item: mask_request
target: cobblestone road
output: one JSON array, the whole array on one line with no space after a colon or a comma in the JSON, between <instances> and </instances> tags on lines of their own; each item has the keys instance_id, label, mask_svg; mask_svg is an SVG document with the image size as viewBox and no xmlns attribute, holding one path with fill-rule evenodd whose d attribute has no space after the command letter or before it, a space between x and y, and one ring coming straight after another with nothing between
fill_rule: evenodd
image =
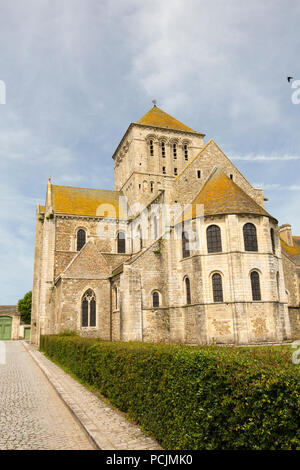
<instances>
[{"instance_id":1,"label":"cobblestone road","mask_svg":"<svg viewBox=\"0 0 300 470\"><path fill-rule=\"evenodd\" d=\"M46 378L43 373L19 341L6 341L6 364L0 364L0 449L94 449L86 435Z\"/></svg>"},{"instance_id":2,"label":"cobblestone road","mask_svg":"<svg viewBox=\"0 0 300 470\"><path fill-rule=\"evenodd\" d=\"M33 347L24 344L28 351L32 355L65 402L76 415L89 434L94 440L99 449L106 450L160 450L161 448L158 443L143 433L139 427L127 420L124 414L110 406L74 379Z\"/></svg>"}]
</instances>

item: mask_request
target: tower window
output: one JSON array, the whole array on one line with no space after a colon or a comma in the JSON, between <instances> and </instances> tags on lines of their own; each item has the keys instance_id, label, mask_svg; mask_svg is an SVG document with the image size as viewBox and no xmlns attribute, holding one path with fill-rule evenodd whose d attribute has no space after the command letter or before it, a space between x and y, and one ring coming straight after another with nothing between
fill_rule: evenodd
<instances>
[{"instance_id":1,"label":"tower window","mask_svg":"<svg viewBox=\"0 0 300 470\"><path fill-rule=\"evenodd\" d=\"M166 155L165 150L165 142L162 142L161 145L161 155L164 159Z\"/></svg>"},{"instance_id":2,"label":"tower window","mask_svg":"<svg viewBox=\"0 0 300 470\"><path fill-rule=\"evenodd\" d=\"M153 186L154 186L153 182L150 182L150 190L152 194L153 192Z\"/></svg>"},{"instance_id":3,"label":"tower window","mask_svg":"<svg viewBox=\"0 0 300 470\"><path fill-rule=\"evenodd\" d=\"M253 224L249 223L248 223L244 225L243 229L244 241L245 251L258 251L257 239L256 228Z\"/></svg>"},{"instance_id":4,"label":"tower window","mask_svg":"<svg viewBox=\"0 0 300 470\"><path fill-rule=\"evenodd\" d=\"M153 140L150 140L149 143L150 156L153 156L154 154L154 149Z\"/></svg>"},{"instance_id":5,"label":"tower window","mask_svg":"<svg viewBox=\"0 0 300 470\"><path fill-rule=\"evenodd\" d=\"M230 174L230 179L233 180L233 174Z\"/></svg>"},{"instance_id":6,"label":"tower window","mask_svg":"<svg viewBox=\"0 0 300 470\"><path fill-rule=\"evenodd\" d=\"M174 175L177 175L177 168L174 168Z\"/></svg>"},{"instance_id":7,"label":"tower window","mask_svg":"<svg viewBox=\"0 0 300 470\"><path fill-rule=\"evenodd\" d=\"M201 170L197 170L197 178L200 179L201 179Z\"/></svg>"},{"instance_id":8,"label":"tower window","mask_svg":"<svg viewBox=\"0 0 300 470\"><path fill-rule=\"evenodd\" d=\"M77 233L77 251L80 251L86 243L86 234L85 230L81 229L79 229Z\"/></svg>"},{"instance_id":9,"label":"tower window","mask_svg":"<svg viewBox=\"0 0 300 470\"><path fill-rule=\"evenodd\" d=\"M177 145L175 142L173 145L173 158L176 159L177 159Z\"/></svg>"},{"instance_id":10,"label":"tower window","mask_svg":"<svg viewBox=\"0 0 300 470\"><path fill-rule=\"evenodd\" d=\"M251 273L251 279L252 297L253 301L259 301L261 300L260 281L259 277L259 273L255 271L254 271L252 272Z\"/></svg>"},{"instance_id":11,"label":"tower window","mask_svg":"<svg viewBox=\"0 0 300 470\"><path fill-rule=\"evenodd\" d=\"M188 161L188 148L187 144L184 144L184 155L185 161Z\"/></svg>"},{"instance_id":12,"label":"tower window","mask_svg":"<svg viewBox=\"0 0 300 470\"><path fill-rule=\"evenodd\" d=\"M84 295L82 299L82 312L81 323L82 327L88 327L88 326L92 327L96 326L96 304L95 295L94 293L90 288Z\"/></svg>"},{"instance_id":13,"label":"tower window","mask_svg":"<svg viewBox=\"0 0 300 470\"><path fill-rule=\"evenodd\" d=\"M163 174L166 174L166 167L163 166L162 169Z\"/></svg>"},{"instance_id":14,"label":"tower window","mask_svg":"<svg viewBox=\"0 0 300 470\"><path fill-rule=\"evenodd\" d=\"M213 301L216 302L223 302L223 296L222 279L221 275L219 273L215 273L212 277L213 298Z\"/></svg>"}]
</instances>

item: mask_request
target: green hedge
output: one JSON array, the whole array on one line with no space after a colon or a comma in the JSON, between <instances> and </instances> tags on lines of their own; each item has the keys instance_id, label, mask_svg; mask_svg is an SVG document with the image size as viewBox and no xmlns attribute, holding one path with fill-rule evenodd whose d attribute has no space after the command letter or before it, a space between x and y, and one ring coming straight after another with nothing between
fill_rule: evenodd
<instances>
[{"instance_id":1,"label":"green hedge","mask_svg":"<svg viewBox=\"0 0 300 470\"><path fill-rule=\"evenodd\" d=\"M255 348L217 347L194 347L140 343L106 342L74 336L51 335L41 337L41 349L52 359L70 371L82 381L98 390L114 405L131 417L166 449L300 449L299 367L291 363L293 349L285 347L259 347Z\"/></svg>"}]
</instances>

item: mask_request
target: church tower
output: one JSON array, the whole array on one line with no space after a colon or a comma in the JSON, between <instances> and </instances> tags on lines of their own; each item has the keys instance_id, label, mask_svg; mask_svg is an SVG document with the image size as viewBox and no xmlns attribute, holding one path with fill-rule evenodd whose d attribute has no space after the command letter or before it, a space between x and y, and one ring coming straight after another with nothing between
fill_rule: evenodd
<instances>
[{"instance_id":1,"label":"church tower","mask_svg":"<svg viewBox=\"0 0 300 470\"><path fill-rule=\"evenodd\" d=\"M202 148L204 135L183 124L154 105L140 120L131 123L122 139L113 156L114 162L114 189L122 192L127 198L130 206L137 201L146 205L153 200L160 190L165 190L165 202L172 202L173 181L180 172Z\"/></svg>"}]
</instances>

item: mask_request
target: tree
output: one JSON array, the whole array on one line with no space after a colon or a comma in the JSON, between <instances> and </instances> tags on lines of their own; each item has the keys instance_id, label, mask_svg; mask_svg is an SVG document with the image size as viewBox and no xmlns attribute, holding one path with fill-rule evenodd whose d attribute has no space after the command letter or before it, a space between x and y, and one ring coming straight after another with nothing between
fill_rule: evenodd
<instances>
[{"instance_id":1,"label":"tree","mask_svg":"<svg viewBox=\"0 0 300 470\"><path fill-rule=\"evenodd\" d=\"M24 298L19 300L18 303L18 310L21 315L21 319L26 323L24 324L30 324L31 322L31 311L32 295L32 291L30 291L25 294Z\"/></svg>"}]
</instances>

